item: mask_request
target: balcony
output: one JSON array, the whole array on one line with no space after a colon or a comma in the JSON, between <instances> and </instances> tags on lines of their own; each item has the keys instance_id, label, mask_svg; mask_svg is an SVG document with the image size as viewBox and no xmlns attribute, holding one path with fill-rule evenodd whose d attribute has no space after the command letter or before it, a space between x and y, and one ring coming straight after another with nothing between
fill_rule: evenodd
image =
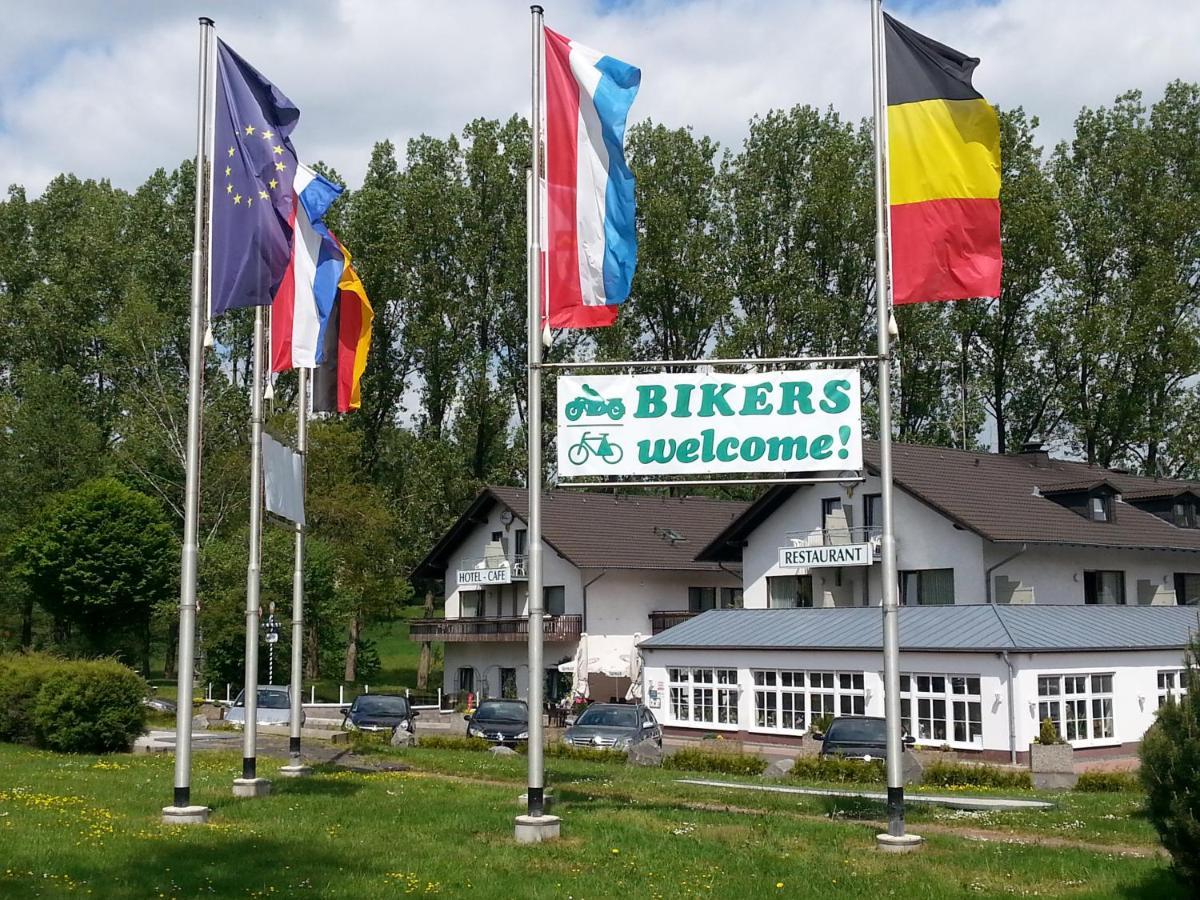
<instances>
[{"instance_id":1,"label":"balcony","mask_svg":"<svg viewBox=\"0 0 1200 900\"><path fill-rule=\"evenodd\" d=\"M528 618L523 616L507 616L503 617L477 617L442 619L417 619L411 621L409 639L415 641L466 642L524 642L528 636ZM579 639L582 628L582 615L546 615L543 620L543 635L545 641L570 641Z\"/></svg>"},{"instance_id":2,"label":"balcony","mask_svg":"<svg viewBox=\"0 0 1200 900\"><path fill-rule=\"evenodd\" d=\"M506 556L498 552L488 554L482 557L465 557L460 559L458 568L459 572L479 572L507 570L507 577L502 583L527 580L527 554ZM479 583L498 583L491 579L484 578Z\"/></svg>"},{"instance_id":3,"label":"balcony","mask_svg":"<svg viewBox=\"0 0 1200 900\"><path fill-rule=\"evenodd\" d=\"M881 540L882 528L878 526L860 526L856 527L837 526L825 528L817 528L807 532L793 532L786 535L790 547L807 547L842 546L860 544L870 544L873 560L877 562L881 559Z\"/></svg>"},{"instance_id":4,"label":"balcony","mask_svg":"<svg viewBox=\"0 0 1200 900\"><path fill-rule=\"evenodd\" d=\"M672 627L690 619L699 614L688 610L656 610L649 613L652 635L656 635Z\"/></svg>"}]
</instances>

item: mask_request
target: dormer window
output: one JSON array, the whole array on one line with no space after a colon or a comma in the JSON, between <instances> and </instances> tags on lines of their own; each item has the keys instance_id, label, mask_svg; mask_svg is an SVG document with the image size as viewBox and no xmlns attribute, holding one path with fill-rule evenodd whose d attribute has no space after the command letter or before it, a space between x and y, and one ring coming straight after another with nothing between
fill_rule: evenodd
<instances>
[{"instance_id":1,"label":"dormer window","mask_svg":"<svg viewBox=\"0 0 1200 900\"><path fill-rule=\"evenodd\" d=\"M1112 497L1109 495L1100 495L1094 494L1089 497L1089 507L1090 517L1093 521L1104 522L1108 522L1112 520Z\"/></svg>"},{"instance_id":2,"label":"dormer window","mask_svg":"<svg viewBox=\"0 0 1200 900\"><path fill-rule=\"evenodd\" d=\"M1100 523L1109 523L1115 520L1115 503L1119 496L1116 486L1107 481L1061 483L1040 488L1039 493L1044 497L1066 508L1088 520Z\"/></svg>"},{"instance_id":3,"label":"dormer window","mask_svg":"<svg viewBox=\"0 0 1200 900\"><path fill-rule=\"evenodd\" d=\"M1177 527L1186 528L1194 528L1198 527L1196 504L1191 498L1178 498L1173 505L1173 522Z\"/></svg>"}]
</instances>

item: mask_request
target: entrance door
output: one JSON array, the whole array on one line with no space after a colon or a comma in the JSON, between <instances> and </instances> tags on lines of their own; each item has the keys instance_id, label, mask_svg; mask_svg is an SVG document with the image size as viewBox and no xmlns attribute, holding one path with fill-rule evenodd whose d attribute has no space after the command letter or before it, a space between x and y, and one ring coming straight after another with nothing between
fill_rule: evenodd
<instances>
[{"instance_id":1,"label":"entrance door","mask_svg":"<svg viewBox=\"0 0 1200 900\"><path fill-rule=\"evenodd\" d=\"M505 699L517 699L517 691L516 668L500 668L500 677L501 697Z\"/></svg>"}]
</instances>

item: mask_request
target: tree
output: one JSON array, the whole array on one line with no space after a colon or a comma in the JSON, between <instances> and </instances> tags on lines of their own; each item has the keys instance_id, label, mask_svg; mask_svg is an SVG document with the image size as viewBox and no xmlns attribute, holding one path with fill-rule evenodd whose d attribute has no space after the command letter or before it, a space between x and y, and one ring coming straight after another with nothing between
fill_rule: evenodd
<instances>
[{"instance_id":1,"label":"tree","mask_svg":"<svg viewBox=\"0 0 1200 900\"><path fill-rule=\"evenodd\" d=\"M53 615L80 628L82 636L91 649L105 653L119 648L116 636L132 632L140 645L142 671L149 673L150 618L157 606L171 603L177 594L176 571L180 548L156 501L112 479L98 479L54 498L43 516L20 535L13 554L35 600Z\"/></svg>"}]
</instances>

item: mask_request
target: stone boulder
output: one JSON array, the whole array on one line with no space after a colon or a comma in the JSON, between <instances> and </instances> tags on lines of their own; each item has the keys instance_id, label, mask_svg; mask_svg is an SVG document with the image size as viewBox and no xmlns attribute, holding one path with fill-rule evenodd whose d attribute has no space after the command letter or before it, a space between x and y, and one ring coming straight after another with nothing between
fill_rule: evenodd
<instances>
[{"instance_id":1,"label":"stone boulder","mask_svg":"<svg viewBox=\"0 0 1200 900\"><path fill-rule=\"evenodd\" d=\"M663 750L654 740L644 740L631 746L627 755L627 762L632 765L641 766L658 766L662 764L664 755Z\"/></svg>"},{"instance_id":2,"label":"stone boulder","mask_svg":"<svg viewBox=\"0 0 1200 900\"><path fill-rule=\"evenodd\" d=\"M405 729L397 727L393 729L390 740L391 747L400 747L400 748L413 746L416 742L414 735Z\"/></svg>"},{"instance_id":3,"label":"stone boulder","mask_svg":"<svg viewBox=\"0 0 1200 900\"><path fill-rule=\"evenodd\" d=\"M773 781L782 780L788 775L795 765L795 759L787 758L773 760L767 767L763 774L764 779Z\"/></svg>"},{"instance_id":4,"label":"stone boulder","mask_svg":"<svg viewBox=\"0 0 1200 900\"><path fill-rule=\"evenodd\" d=\"M197 715L193 717L192 726L194 730L206 730L210 724L210 720L204 715Z\"/></svg>"},{"instance_id":5,"label":"stone boulder","mask_svg":"<svg viewBox=\"0 0 1200 900\"><path fill-rule=\"evenodd\" d=\"M518 755L515 749L501 745L497 745L489 748L489 752L494 756L514 756Z\"/></svg>"},{"instance_id":6,"label":"stone boulder","mask_svg":"<svg viewBox=\"0 0 1200 900\"><path fill-rule=\"evenodd\" d=\"M902 774L904 783L907 785L920 784L923 778L924 765L919 757L910 750L905 749L901 757Z\"/></svg>"}]
</instances>

